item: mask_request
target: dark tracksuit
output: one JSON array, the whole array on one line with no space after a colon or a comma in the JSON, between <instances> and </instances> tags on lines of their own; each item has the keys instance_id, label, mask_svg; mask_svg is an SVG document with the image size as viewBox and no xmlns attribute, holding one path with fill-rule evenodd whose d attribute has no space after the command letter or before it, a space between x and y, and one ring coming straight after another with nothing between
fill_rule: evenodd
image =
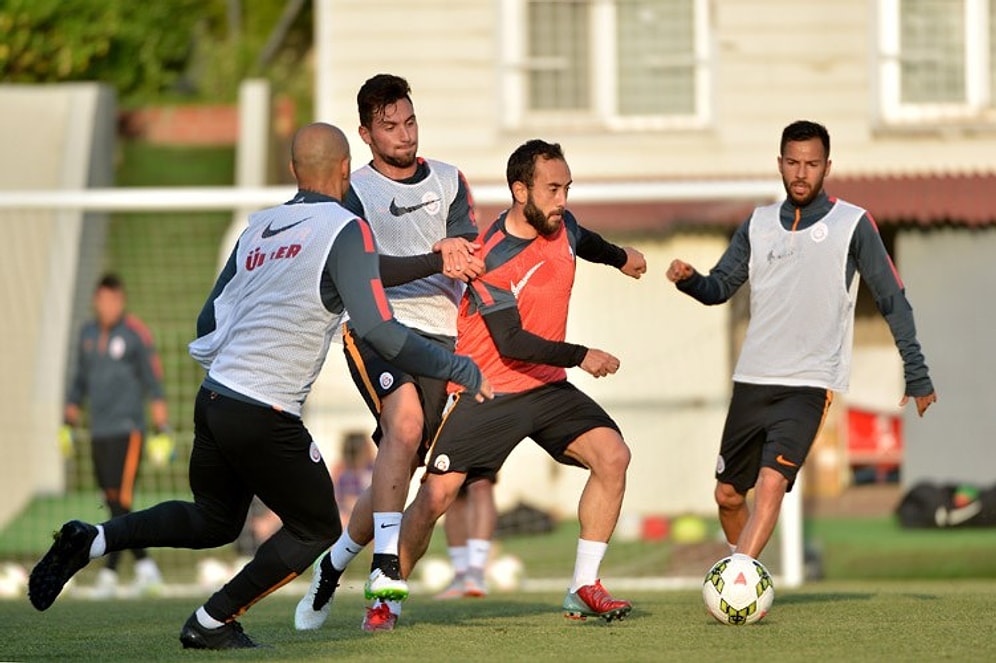
<instances>
[{"instance_id":1,"label":"dark tracksuit","mask_svg":"<svg viewBox=\"0 0 996 663\"><path fill-rule=\"evenodd\" d=\"M108 330L104 330L95 322L88 322L81 330L77 352L77 363L65 402L80 407L86 402L88 408L92 458L98 483L113 517L131 512L134 486L140 463L145 426L145 405L147 399L163 399L162 368L148 328L135 316L127 314ZM115 570L120 557L119 551L107 555L106 567ZM144 549L134 549L135 558L141 559L146 556Z\"/></svg>"}]
</instances>

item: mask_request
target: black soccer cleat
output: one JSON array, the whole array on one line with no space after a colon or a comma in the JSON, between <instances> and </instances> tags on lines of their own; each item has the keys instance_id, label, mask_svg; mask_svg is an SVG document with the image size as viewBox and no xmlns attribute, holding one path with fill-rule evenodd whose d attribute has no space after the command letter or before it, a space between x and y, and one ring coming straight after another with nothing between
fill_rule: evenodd
<instances>
[{"instance_id":1,"label":"black soccer cleat","mask_svg":"<svg viewBox=\"0 0 996 663\"><path fill-rule=\"evenodd\" d=\"M64 524L60 530L53 535L54 542L46 554L33 568L29 578L28 595L31 603L38 611L44 611L52 605L70 578L90 562L90 547L97 534L97 527L74 519Z\"/></svg>"},{"instance_id":2,"label":"black soccer cleat","mask_svg":"<svg viewBox=\"0 0 996 663\"><path fill-rule=\"evenodd\" d=\"M188 619L181 630L179 638L184 649L224 650L231 649L255 648L261 647L245 634L241 625L236 621L229 622L218 628L210 629L201 626L194 612Z\"/></svg>"}]
</instances>

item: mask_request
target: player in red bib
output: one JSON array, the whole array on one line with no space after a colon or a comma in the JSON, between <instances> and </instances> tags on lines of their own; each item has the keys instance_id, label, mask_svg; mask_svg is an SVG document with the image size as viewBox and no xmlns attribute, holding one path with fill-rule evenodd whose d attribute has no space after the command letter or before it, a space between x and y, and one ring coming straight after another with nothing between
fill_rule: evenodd
<instances>
[{"instance_id":1,"label":"player in red bib","mask_svg":"<svg viewBox=\"0 0 996 663\"><path fill-rule=\"evenodd\" d=\"M580 226L565 206L572 177L559 145L532 139L515 150L508 160L507 177L514 204L477 238L487 271L469 284L459 311L457 345L461 353L472 356L495 389L495 400L479 406L455 385L450 385L451 399L430 452L425 478L413 503L405 512L401 535L402 571L406 577L428 546L434 524L453 501L462 483L495 474L520 440L530 437L560 463L588 468L590 475L579 502L580 536L574 575L562 607L567 617L582 619L592 615L609 620L622 618L632 609L629 601L615 600L598 580L599 567L619 515L630 453L615 422L600 406L567 381L566 368L578 366L597 378L617 372L620 361L608 352L565 342L568 307L574 280L576 257L617 267L626 275L638 279L646 270L644 255L632 248L619 248Z\"/></svg>"}]
</instances>

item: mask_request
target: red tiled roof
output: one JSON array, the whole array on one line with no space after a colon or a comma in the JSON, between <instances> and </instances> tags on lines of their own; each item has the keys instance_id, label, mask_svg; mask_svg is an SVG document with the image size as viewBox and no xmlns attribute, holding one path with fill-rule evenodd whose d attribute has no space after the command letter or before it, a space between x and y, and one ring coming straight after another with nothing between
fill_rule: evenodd
<instances>
[{"instance_id":1,"label":"red tiled roof","mask_svg":"<svg viewBox=\"0 0 996 663\"><path fill-rule=\"evenodd\" d=\"M879 223L913 223L924 226L945 224L967 226L984 226L996 224L996 174L977 174L973 175L938 175L874 176L827 179L826 189L830 194L866 208Z\"/></svg>"},{"instance_id":2,"label":"red tiled roof","mask_svg":"<svg viewBox=\"0 0 996 663\"><path fill-rule=\"evenodd\" d=\"M972 227L996 225L996 173L981 175L943 175L832 177L826 181L826 190L831 195L866 208L879 224L955 225ZM649 233L670 232L680 228L711 226L732 227L739 224L749 216L754 206L770 202L765 200L717 200L701 199L692 201L589 202L570 203L569 208L584 226L601 233ZM484 225L494 219L505 206L479 204L477 208L479 224Z\"/></svg>"}]
</instances>

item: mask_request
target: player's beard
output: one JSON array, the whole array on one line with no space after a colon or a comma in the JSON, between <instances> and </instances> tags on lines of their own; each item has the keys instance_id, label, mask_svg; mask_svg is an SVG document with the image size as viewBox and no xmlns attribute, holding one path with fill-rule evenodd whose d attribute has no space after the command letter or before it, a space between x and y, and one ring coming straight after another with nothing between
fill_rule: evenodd
<instances>
[{"instance_id":1,"label":"player's beard","mask_svg":"<svg viewBox=\"0 0 996 663\"><path fill-rule=\"evenodd\" d=\"M821 176L813 185L806 194L801 198L797 198L792 190L793 185L797 181L783 178L783 185L789 199L798 207L804 207L810 204L822 192L823 188L824 176Z\"/></svg>"},{"instance_id":2,"label":"player's beard","mask_svg":"<svg viewBox=\"0 0 996 663\"><path fill-rule=\"evenodd\" d=\"M417 150L413 150L410 154L405 153L405 156L396 156L384 154L381 155L381 159L386 163L394 168L403 169L410 168L415 163L417 156Z\"/></svg>"},{"instance_id":3,"label":"player's beard","mask_svg":"<svg viewBox=\"0 0 996 663\"><path fill-rule=\"evenodd\" d=\"M545 214L536 206L530 193L526 203L523 208L523 214L528 223L537 230L538 233L544 236L549 236L555 233L560 227L562 216L562 211L557 210L557 219L551 219L549 215Z\"/></svg>"}]
</instances>

